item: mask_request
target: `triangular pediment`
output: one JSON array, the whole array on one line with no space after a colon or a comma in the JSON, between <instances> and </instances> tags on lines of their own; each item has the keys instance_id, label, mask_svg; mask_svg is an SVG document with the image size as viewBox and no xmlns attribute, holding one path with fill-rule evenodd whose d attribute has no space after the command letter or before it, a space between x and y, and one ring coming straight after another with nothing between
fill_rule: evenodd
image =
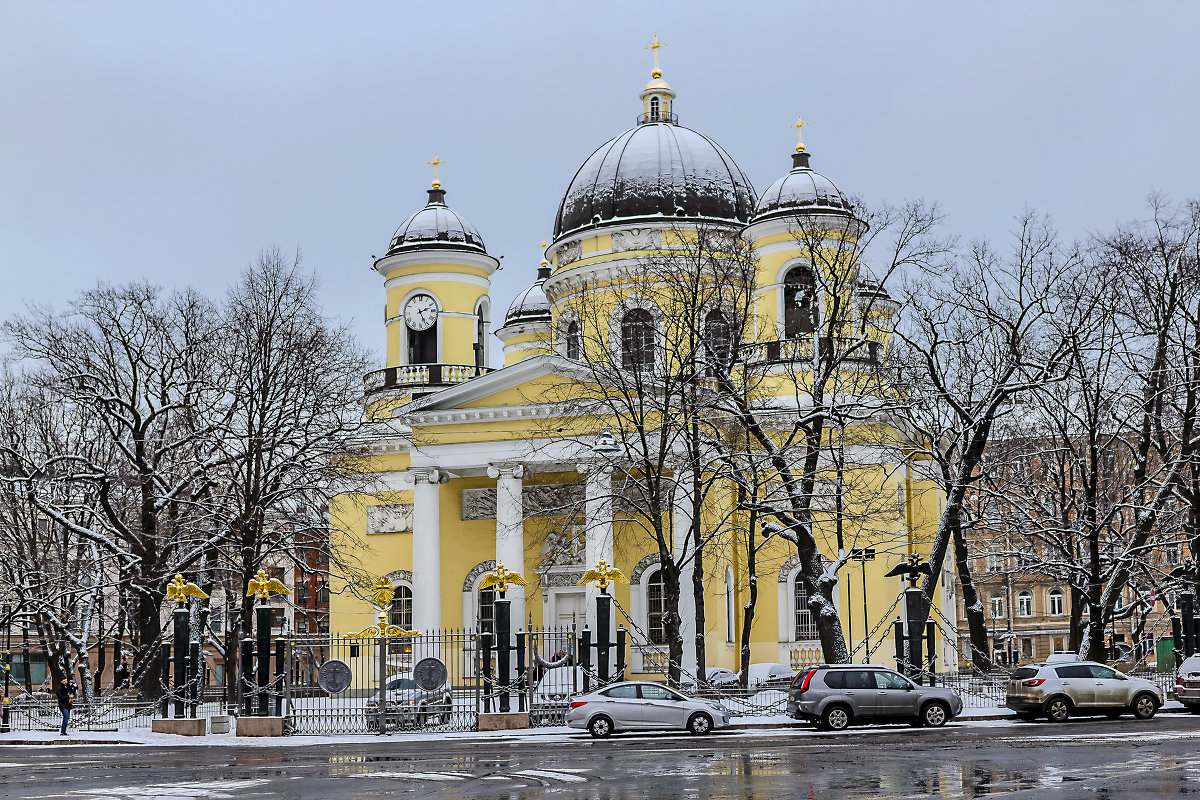
<instances>
[{"instance_id":1,"label":"triangular pediment","mask_svg":"<svg viewBox=\"0 0 1200 800\"><path fill-rule=\"evenodd\" d=\"M530 357L518 363L430 394L395 409L392 414L400 418L411 414L468 409L524 406L557 402L550 387L587 378L589 374L584 368L558 355L548 354Z\"/></svg>"}]
</instances>

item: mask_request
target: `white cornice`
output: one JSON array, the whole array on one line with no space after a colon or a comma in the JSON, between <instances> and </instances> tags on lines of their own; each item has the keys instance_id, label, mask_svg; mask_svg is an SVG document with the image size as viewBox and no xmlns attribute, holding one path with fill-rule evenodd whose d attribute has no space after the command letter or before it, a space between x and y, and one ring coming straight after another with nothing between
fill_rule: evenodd
<instances>
[{"instance_id":1,"label":"white cornice","mask_svg":"<svg viewBox=\"0 0 1200 800\"><path fill-rule=\"evenodd\" d=\"M396 276L386 280L384 286L388 289L415 284L424 284L436 282L457 282L480 286L486 289L490 287L490 279L467 273L449 272L423 272L409 275Z\"/></svg>"},{"instance_id":2,"label":"white cornice","mask_svg":"<svg viewBox=\"0 0 1200 800\"><path fill-rule=\"evenodd\" d=\"M385 276L393 270L405 267L433 264L459 264L483 269L489 275L495 272L499 265L499 260L489 255L456 250L425 249L421 250L403 252L381 258L375 262L374 267L380 274Z\"/></svg>"}]
</instances>

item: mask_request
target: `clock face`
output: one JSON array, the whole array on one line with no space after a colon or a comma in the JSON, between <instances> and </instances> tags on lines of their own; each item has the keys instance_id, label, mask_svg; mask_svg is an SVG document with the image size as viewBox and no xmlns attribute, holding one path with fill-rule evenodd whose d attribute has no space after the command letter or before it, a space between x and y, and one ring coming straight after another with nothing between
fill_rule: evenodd
<instances>
[{"instance_id":1,"label":"clock face","mask_svg":"<svg viewBox=\"0 0 1200 800\"><path fill-rule=\"evenodd\" d=\"M437 306L433 298L428 295L421 294L413 297L409 300L404 309L404 317L408 326L414 330L421 331L428 329L436 322L438 311Z\"/></svg>"}]
</instances>

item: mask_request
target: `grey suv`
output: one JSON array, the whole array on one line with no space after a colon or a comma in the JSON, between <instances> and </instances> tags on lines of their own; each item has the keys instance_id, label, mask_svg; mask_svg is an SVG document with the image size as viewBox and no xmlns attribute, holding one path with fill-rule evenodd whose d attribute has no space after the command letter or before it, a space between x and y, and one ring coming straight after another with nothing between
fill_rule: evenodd
<instances>
[{"instance_id":1,"label":"grey suv","mask_svg":"<svg viewBox=\"0 0 1200 800\"><path fill-rule=\"evenodd\" d=\"M792 682L788 695L788 715L794 718L811 721L823 730L841 730L857 722L889 722L904 721L916 726L940 727L963 711L962 698L950 688L917 685L893 670L877 665L822 665L802 671Z\"/></svg>"},{"instance_id":2,"label":"grey suv","mask_svg":"<svg viewBox=\"0 0 1200 800\"><path fill-rule=\"evenodd\" d=\"M1006 706L1016 712L1019 718L1031 720L1043 715L1053 722L1062 722L1072 715L1103 714L1113 719L1130 712L1139 719L1151 719L1164 700L1162 692L1155 684L1142 679L1129 677L1105 665L1094 662L1079 661L1036 664L1020 667L1009 676Z\"/></svg>"}]
</instances>

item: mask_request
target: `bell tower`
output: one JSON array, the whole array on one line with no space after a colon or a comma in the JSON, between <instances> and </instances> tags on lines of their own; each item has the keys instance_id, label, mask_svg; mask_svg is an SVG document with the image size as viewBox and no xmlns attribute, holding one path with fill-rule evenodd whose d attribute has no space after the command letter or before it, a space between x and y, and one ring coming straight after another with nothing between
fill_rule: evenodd
<instances>
[{"instance_id":1,"label":"bell tower","mask_svg":"<svg viewBox=\"0 0 1200 800\"><path fill-rule=\"evenodd\" d=\"M398 226L385 255L373 264L385 281L386 369L367 376L368 391L409 388L414 395L473 378L487 371L491 326L490 277L498 267L498 260L487 253L484 242L474 226L448 206L437 169L447 162L436 154L428 163L435 169L426 205Z\"/></svg>"}]
</instances>

